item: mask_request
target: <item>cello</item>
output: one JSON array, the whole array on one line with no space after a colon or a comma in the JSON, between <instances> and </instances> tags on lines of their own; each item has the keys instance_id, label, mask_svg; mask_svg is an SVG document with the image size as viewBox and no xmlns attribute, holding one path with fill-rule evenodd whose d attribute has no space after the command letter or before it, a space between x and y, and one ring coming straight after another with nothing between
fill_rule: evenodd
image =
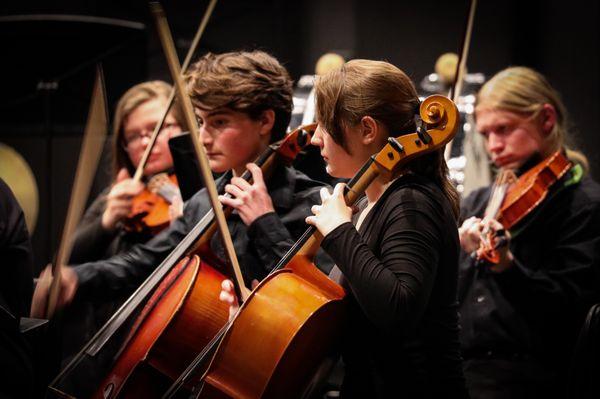
<instances>
[{"instance_id":1,"label":"cello","mask_svg":"<svg viewBox=\"0 0 600 399\"><path fill-rule=\"evenodd\" d=\"M135 396L155 396L179 374L195 353L199 352L228 318L228 308L217 300L221 282L226 277L207 263L205 256L210 243L210 237L218 230L212 209L197 224L86 346L77 358L70 363L52 383L49 389L52 394L62 397L69 397L68 378L72 376L78 364L87 360L101 358L103 346L122 329L123 324L139 307L144 308L129 331L113 366L96 392L84 392L77 395L98 397ZM268 147L255 162L260 165L266 177L278 163L290 164L310 141L310 134L316 126L308 125L288 134L283 140ZM251 174L247 172L242 177L250 182ZM202 261L196 253L201 253Z\"/></svg>"},{"instance_id":2,"label":"cello","mask_svg":"<svg viewBox=\"0 0 600 399\"><path fill-rule=\"evenodd\" d=\"M221 397L244 398L271 398L299 396L310 380L314 370L324 357L328 355L338 338L346 315L344 290L317 269L311 259L319 245L321 235L311 226L279 263L272 273L255 288L234 317L187 370L187 376L182 376L164 397L170 397L197 372L193 367L199 365L215 351L214 359L204 376L202 386L194 393L203 398ZM397 176L405 164L418 156L436 150L448 142L455 133L458 126L458 112L453 102L442 96L431 96L420 105L420 113L422 120L416 133L389 138L387 145L369 160L348 184L345 193L346 204L351 207L376 177L388 181Z\"/></svg>"},{"instance_id":3,"label":"cello","mask_svg":"<svg viewBox=\"0 0 600 399\"><path fill-rule=\"evenodd\" d=\"M207 262L209 250L210 239L217 230L214 214L212 209L198 224L157 270L172 267L170 271L165 275L137 318L114 365L94 395L99 398L126 397L153 397L163 390L180 374L196 353L202 350L228 318L228 307L217 299L222 283L226 276ZM280 142L270 146L256 161L267 177L278 163L289 164L310 141L310 133L316 128L315 124L301 127L288 135ZM251 174L247 171L241 178L251 182ZM232 208L226 208L225 213L229 214ZM174 259L182 259L174 266Z\"/></svg>"}]
</instances>

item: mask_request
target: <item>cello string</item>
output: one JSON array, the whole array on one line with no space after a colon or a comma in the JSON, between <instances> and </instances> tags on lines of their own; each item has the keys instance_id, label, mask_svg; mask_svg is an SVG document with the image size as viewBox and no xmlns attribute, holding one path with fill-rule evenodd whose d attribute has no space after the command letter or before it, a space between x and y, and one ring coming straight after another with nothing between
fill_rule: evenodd
<instances>
[{"instance_id":1,"label":"cello string","mask_svg":"<svg viewBox=\"0 0 600 399\"><path fill-rule=\"evenodd\" d=\"M178 392L180 388L184 386L192 375L198 368L201 365L207 360L209 354L217 349L219 344L233 323L239 313L239 309L232 319L227 321L225 325L221 328L213 338L194 359L173 383L161 398L166 399L171 398ZM197 391L196 385L192 391ZM204 380L201 378L199 382L200 383Z\"/></svg>"}]
</instances>

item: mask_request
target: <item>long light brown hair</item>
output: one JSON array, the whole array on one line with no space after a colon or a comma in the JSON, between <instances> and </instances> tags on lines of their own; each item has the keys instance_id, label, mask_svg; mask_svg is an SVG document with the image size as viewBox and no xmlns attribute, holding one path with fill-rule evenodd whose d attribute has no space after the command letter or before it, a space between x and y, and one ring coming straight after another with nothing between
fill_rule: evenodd
<instances>
[{"instance_id":1,"label":"long light brown hair","mask_svg":"<svg viewBox=\"0 0 600 399\"><path fill-rule=\"evenodd\" d=\"M477 96L477 104L476 109L495 108L525 115L533 118L537 117L545 104L551 104L556 111L556 122L550 133L545 140L544 147L545 153L540 155L546 157L557 151L565 148L568 158L582 165L586 171L590 168L586 156L582 153L572 148L571 138L568 134L569 128L568 114L559 94L550 84L545 77L531 68L523 67L510 67L499 72L483 85Z\"/></svg>"},{"instance_id":2,"label":"long light brown hair","mask_svg":"<svg viewBox=\"0 0 600 399\"><path fill-rule=\"evenodd\" d=\"M149 101L156 99L163 99L167 101L173 87L164 81L155 80L141 83L134 86L129 89L122 95L117 104L113 120L112 137L113 173L115 178L120 169L126 167L131 176L135 172L135 168L131 161L125 148L124 135L124 124L130 114L141 105ZM180 126L184 126L181 110L179 105L176 102L171 108L171 112L174 117Z\"/></svg>"},{"instance_id":3,"label":"long light brown hair","mask_svg":"<svg viewBox=\"0 0 600 399\"><path fill-rule=\"evenodd\" d=\"M369 116L385 126L391 135L397 136L417 131L414 116L419 104L417 92L411 79L401 70L388 62L356 59L348 62L341 67L317 79L315 90L317 119L334 141L348 151L345 133L346 129L359 123L364 116ZM437 183L452 206L456 219L459 213L458 193L448 178L448 169L443 156L443 149L415 159L406 169L417 174L427 176Z\"/></svg>"}]
</instances>

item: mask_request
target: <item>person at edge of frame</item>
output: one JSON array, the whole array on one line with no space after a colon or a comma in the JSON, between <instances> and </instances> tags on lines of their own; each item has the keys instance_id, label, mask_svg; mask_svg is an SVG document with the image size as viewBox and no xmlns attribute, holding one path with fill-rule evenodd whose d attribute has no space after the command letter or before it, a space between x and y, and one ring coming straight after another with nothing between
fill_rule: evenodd
<instances>
[{"instance_id":1,"label":"person at edge of frame","mask_svg":"<svg viewBox=\"0 0 600 399\"><path fill-rule=\"evenodd\" d=\"M600 254L600 187L588 174L586 156L568 147L570 130L566 110L557 92L540 73L525 67L511 67L499 72L482 87L478 94L475 112L477 129L483 136L491 159L498 168L514 170L518 177L556 152L562 152L572 163L570 169L551 187L542 202L507 232L496 219L483 220L483 214L490 196L491 187L482 188L472 193L462 204L459 234L462 250L460 256L459 295L462 330L460 336L467 387L474 398L565 398L572 351L589 306L600 300L600 280L598 267ZM471 254L479 248L483 229L489 229L506 243L498 249L500 259L497 265L477 261Z\"/></svg>"}]
</instances>

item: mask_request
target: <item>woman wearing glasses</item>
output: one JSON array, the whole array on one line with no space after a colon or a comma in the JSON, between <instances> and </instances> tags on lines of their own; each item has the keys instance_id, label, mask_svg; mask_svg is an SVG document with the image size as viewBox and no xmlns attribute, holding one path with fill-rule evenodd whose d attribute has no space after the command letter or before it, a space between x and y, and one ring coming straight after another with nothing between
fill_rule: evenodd
<instances>
[{"instance_id":1,"label":"woman wearing glasses","mask_svg":"<svg viewBox=\"0 0 600 399\"><path fill-rule=\"evenodd\" d=\"M160 120L166 107L172 86L162 81L149 81L133 86L119 100L114 115L111 153L113 165L113 183L98 196L87 210L76 231L71 259L71 263L81 263L106 259L118 253L124 252L136 244L147 242L153 235L148 231L135 232L124 227L124 221L132 212L133 198L144 189L144 184L131 178L140 162L156 125ZM71 355L77 352L93 335L115 311L125 298L117 297L99 307L87 302L82 302L65 317L63 332L63 362L68 361ZM181 133L181 119L179 110L175 104L166 118L144 169L142 180L147 183L152 177L173 170L173 161L168 144L169 139ZM172 220L181 214L182 202L180 197L173 202L169 213Z\"/></svg>"},{"instance_id":2,"label":"woman wearing glasses","mask_svg":"<svg viewBox=\"0 0 600 399\"><path fill-rule=\"evenodd\" d=\"M117 105L113 122L112 151L114 180L112 185L99 195L86 212L77 230L71 262L80 263L104 259L128 249L136 244L148 241L152 237L149 232L134 232L123 229L123 221L131 214L133 199L145 186L131 179L145 151L151 136L165 109L171 89L170 85L162 81L149 81L133 86L121 97ZM180 114L174 104L166 118L144 170L143 180L148 180L158 174L170 171L173 167L173 161L168 144L169 138L181 134ZM171 212L172 217L178 216L176 212Z\"/></svg>"}]
</instances>

